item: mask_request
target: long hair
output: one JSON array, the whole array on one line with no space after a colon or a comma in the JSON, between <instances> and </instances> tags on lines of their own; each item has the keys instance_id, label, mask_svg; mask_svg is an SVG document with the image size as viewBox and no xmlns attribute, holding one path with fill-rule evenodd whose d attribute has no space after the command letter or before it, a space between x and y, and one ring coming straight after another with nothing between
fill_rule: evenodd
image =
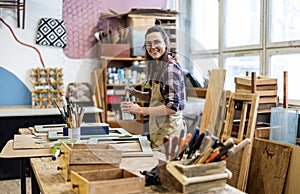
<instances>
[{"instance_id":1,"label":"long hair","mask_svg":"<svg viewBox=\"0 0 300 194\"><path fill-rule=\"evenodd\" d=\"M155 26L150 27L146 32L145 37L145 39L147 35L154 32L159 32L161 33L166 46L166 48L165 52L157 61L152 58L149 54L146 49L146 41L144 44L145 54L145 58L148 64L147 63L148 71L148 79L150 82L151 84L151 81L158 81L159 78L162 72L162 70L164 63L168 61L168 57L170 50L170 41L168 35L165 30L161 27L159 19L155 21ZM158 71L160 73L155 75L156 74Z\"/></svg>"}]
</instances>

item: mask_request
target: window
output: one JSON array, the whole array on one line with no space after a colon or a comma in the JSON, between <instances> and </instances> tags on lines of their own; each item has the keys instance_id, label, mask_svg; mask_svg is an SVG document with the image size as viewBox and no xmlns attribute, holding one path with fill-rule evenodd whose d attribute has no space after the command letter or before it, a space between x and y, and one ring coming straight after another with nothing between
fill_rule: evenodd
<instances>
[{"instance_id":1,"label":"window","mask_svg":"<svg viewBox=\"0 0 300 194\"><path fill-rule=\"evenodd\" d=\"M260 44L260 0L225 0L225 8L224 27L225 31L224 36L224 45L227 49L227 47L232 47L249 45Z\"/></svg>"},{"instance_id":2,"label":"window","mask_svg":"<svg viewBox=\"0 0 300 194\"><path fill-rule=\"evenodd\" d=\"M191 22L192 29L191 27L191 33L193 40L194 41L190 41L197 44L191 44L192 48L192 50L200 50L204 49L207 50L218 49L218 27L219 17L218 0L202 0L204 1L193 0L191 6L197 8L197 11L192 12L192 18L198 18L196 19L192 19Z\"/></svg>"},{"instance_id":3,"label":"window","mask_svg":"<svg viewBox=\"0 0 300 194\"><path fill-rule=\"evenodd\" d=\"M270 76L278 78L278 95L281 102L283 98L283 72L286 71L288 72L288 78L287 82L288 90L288 96L290 103L300 103L300 94L298 89L296 88L299 88L299 82L292 80L298 80L299 78L299 69L300 53L296 54L295 53L291 54L282 54L270 55Z\"/></svg>"},{"instance_id":4,"label":"window","mask_svg":"<svg viewBox=\"0 0 300 194\"><path fill-rule=\"evenodd\" d=\"M224 67L226 70L226 77L224 89L227 90L235 91L235 87L234 78L237 77L244 77L246 76L246 72L256 72L257 75L259 75L259 67L260 61L258 56L237 56L239 57L233 56L228 56L227 58L226 56L224 63Z\"/></svg>"},{"instance_id":5,"label":"window","mask_svg":"<svg viewBox=\"0 0 300 194\"><path fill-rule=\"evenodd\" d=\"M300 5L299 0L270 0L270 13L269 11L270 19L270 33L269 42L280 42L287 41L300 40Z\"/></svg>"},{"instance_id":6,"label":"window","mask_svg":"<svg viewBox=\"0 0 300 194\"><path fill-rule=\"evenodd\" d=\"M200 0L193 0L189 1L181 1L181 3L190 2L188 5L190 9L186 9L185 15L192 17L191 24L187 31L191 33L190 41L190 52L188 57L193 60L194 70L200 67L196 65L207 63L212 64L204 60L217 62L219 68L225 68L226 72L225 89L235 90L234 76L244 76L247 71L254 72L258 75L267 76L278 79L278 85L282 84L283 71L288 71L289 83L288 81L289 103L300 102L300 92L295 81L298 79L297 72L300 72L300 65L296 63L300 58L300 5L299 0ZM278 95L282 100L282 87L278 87ZM208 59L208 55L213 58ZM187 29L181 29L183 32Z\"/></svg>"}]
</instances>

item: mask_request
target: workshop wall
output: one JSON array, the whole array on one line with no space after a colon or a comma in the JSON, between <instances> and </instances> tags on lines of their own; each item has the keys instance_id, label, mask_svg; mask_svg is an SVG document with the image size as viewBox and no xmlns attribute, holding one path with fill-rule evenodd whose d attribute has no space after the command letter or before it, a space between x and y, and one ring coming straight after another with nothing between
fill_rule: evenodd
<instances>
[{"instance_id":1,"label":"workshop wall","mask_svg":"<svg viewBox=\"0 0 300 194\"><path fill-rule=\"evenodd\" d=\"M161 8L165 9L167 0L157 0L149 1L143 0L139 1L133 0L80 0L76 1L68 0L61 1L61 0L42 1L36 0L26 0L26 8L25 29L17 28L16 15L15 10L5 9L0 9L0 17L11 27L19 41L36 47L41 53L42 58L46 67L58 67L63 69L64 75L65 89L69 83L76 82L84 82L91 83L91 71L99 66L97 60L93 54L96 41L92 35L100 28L99 21L100 13L109 13L109 9L121 13L127 12L132 8ZM0 60L0 91L6 95L1 95L0 101L0 106L31 106L31 95L32 85L30 82L29 75L31 68L42 67L42 63L37 52L33 49L20 44L16 41L7 27L0 22ZM36 44L36 35L40 18L52 18L64 20L67 37L67 44L65 48L50 46L44 46Z\"/></svg>"}]
</instances>

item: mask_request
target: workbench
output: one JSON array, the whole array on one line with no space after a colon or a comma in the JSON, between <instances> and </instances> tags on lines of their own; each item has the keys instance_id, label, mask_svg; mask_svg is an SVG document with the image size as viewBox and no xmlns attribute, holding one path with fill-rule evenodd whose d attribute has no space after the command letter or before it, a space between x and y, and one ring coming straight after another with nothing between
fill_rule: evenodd
<instances>
[{"instance_id":1,"label":"workbench","mask_svg":"<svg viewBox=\"0 0 300 194\"><path fill-rule=\"evenodd\" d=\"M59 157L56 161L52 161L50 157L41 157L39 158L31 158L30 161L32 169L34 173L32 178L33 180L32 182L33 194L41 192L43 194L71 194L75 193L71 190L71 186L70 182L65 182L57 168L59 164ZM150 170L158 164L158 159L164 159L164 156L161 152L155 151L153 157L138 157L136 158L132 157L126 158L122 158L120 168L124 168L129 170L136 174L140 174L140 171ZM145 187L145 191L142 193L149 194L156 194L160 193L171 194L180 193L162 186L153 185ZM225 189L221 191L209 192L205 192L208 194L242 194L244 193L228 185L226 185Z\"/></svg>"},{"instance_id":2,"label":"workbench","mask_svg":"<svg viewBox=\"0 0 300 194\"><path fill-rule=\"evenodd\" d=\"M0 110L0 152L9 140L13 139L14 134L18 134L19 128L24 128L33 127L34 125L51 124L60 124L64 122L58 109L54 108L37 109L26 107L1 107ZM17 158L9 159L0 159L0 179L12 179L19 178L20 167L19 162L21 161ZM85 107L86 111L86 114L84 118L84 122L91 122L92 117L95 118L95 114L101 113L104 110L94 107Z\"/></svg>"},{"instance_id":3,"label":"workbench","mask_svg":"<svg viewBox=\"0 0 300 194\"><path fill-rule=\"evenodd\" d=\"M40 191L45 194L52 193L73 193L71 190L70 182L65 182L61 174L57 169L60 158L55 161L51 159L52 154L50 148L44 149L14 149L14 140L9 140L0 154L0 158L4 158L9 159L18 158L20 161L20 166L21 186L21 190L22 194L26 194L26 178L25 174L26 162L30 163L30 171L32 186L32 193L40 193ZM120 168L124 168L133 172L140 175L140 171L149 171L157 165L159 160L165 160L164 154L158 151L153 150L153 156L135 157L123 157L121 161ZM145 188L145 193L177 193L176 191L170 190L165 188L161 186L151 186ZM244 193L228 185L223 191L216 192L225 194L230 193L235 193L239 194ZM23 128L18 131L25 136L30 134L30 130Z\"/></svg>"}]
</instances>

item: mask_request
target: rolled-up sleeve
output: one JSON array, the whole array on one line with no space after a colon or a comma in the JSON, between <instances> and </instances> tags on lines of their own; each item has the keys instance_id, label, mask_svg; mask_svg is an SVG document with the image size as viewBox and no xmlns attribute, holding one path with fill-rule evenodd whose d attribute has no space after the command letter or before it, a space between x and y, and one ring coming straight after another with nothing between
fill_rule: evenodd
<instances>
[{"instance_id":1,"label":"rolled-up sleeve","mask_svg":"<svg viewBox=\"0 0 300 194\"><path fill-rule=\"evenodd\" d=\"M184 78L182 70L180 66L177 62L168 62L164 69L164 80L162 84L162 93L165 99L165 105L171 109L175 111L182 110L184 109L185 99L185 89Z\"/></svg>"}]
</instances>

